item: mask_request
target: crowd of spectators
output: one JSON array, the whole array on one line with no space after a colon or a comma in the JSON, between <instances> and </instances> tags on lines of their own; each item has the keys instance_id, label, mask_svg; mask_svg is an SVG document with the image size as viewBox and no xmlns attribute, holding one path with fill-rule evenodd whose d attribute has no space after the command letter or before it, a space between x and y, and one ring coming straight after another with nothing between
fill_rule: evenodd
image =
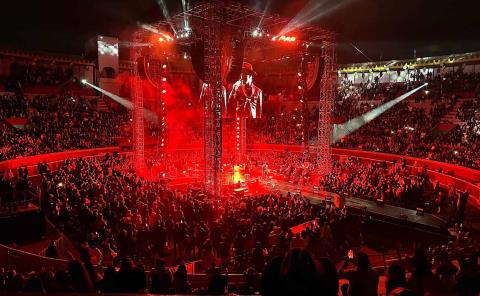
<instances>
[{"instance_id":1,"label":"crowd of spectators","mask_svg":"<svg viewBox=\"0 0 480 296\"><path fill-rule=\"evenodd\" d=\"M109 253L113 249L122 256L128 256L138 261L151 264L157 256L162 257L169 253L171 258L190 260L202 258L206 267L213 263L225 263L229 258L243 255L260 246L257 256L250 259L260 270L268 253L288 250L288 231L290 227L321 217L325 214L309 204L308 200L294 196L269 193L247 198L226 198L222 200L209 199L200 188L183 193L165 188L160 183L143 180L138 178L120 156L107 156L100 160L87 160L67 161L58 172L45 174L41 187L43 204L48 206L52 222L86 248ZM266 247L271 239L276 241L274 250ZM99 263L100 257L93 262ZM271 232L276 234L272 239Z\"/></svg>"},{"instance_id":2,"label":"crowd of spectators","mask_svg":"<svg viewBox=\"0 0 480 296\"><path fill-rule=\"evenodd\" d=\"M339 124L366 112L426 82L430 83L425 89L387 111L354 132L336 142L335 147L359 149L405 155L446 162L474 168L480 168L478 155L480 147L478 108L478 87L480 80L479 74L466 74L459 72L449 72L433 77L429 75L420 75L415 82L390 84L370 82L354 86L351 82L344 82L339 89L339 94L334 103L333 122ZM304 121L303 114L298 110L275 115L265 114L263 118L249 125L247 134L250 143L302 144L303 123L308 125L306 136L311 144L316 142L317 111L313 108ZM444 122L445 114L454 111L462 121L458 126L444 134L437 131L439 124ZM459 110L453 110L460 97L465 99Z\"/></svg>"},{"instance_id":3,"label":"crowd of spectators","mask_svg":"<svg viewBox=\"0 0 480 296\"><path fill-rule=\"evenodd\" d=\"M96 101L74 96L64 95L38 96L31 98L20 95L5 95L0 98L0 117L3 122L0 123L0 161L15 158L39 154L55 152L73 149L85 149L115 145L115 137L121 134L120 126L129 119L127 112L100 112L96 106ZM11 126L6 121L10 118L23 119L25 124L20 127Z\"/></svg>"},{"instance_id":4,"label":"crowd of spectators","mask_svg":"<svg viewBox=\"0 0 480 296\"><path fill-rule=\"evenodd\" d=\"M350 159L334 163L333 171L320 181L322 187L331 192L335 192L341 195L373 200L398 205L402 207L415 209L420 208L430 212L436 213L448 218L452 221L463 222L465 208L469 194L458 190L453 186L447 189L442 189L438 181L434 183L431 181L423 168L418 169L414 169L407 167L405 162L394 163L390 167L384 162L376 162L366 163L359 159L355 158Z\"/></svg>"},{"instance_id":5,"label":"crowd of spectators","mask_svg":"<svg viewBox=\"0 0 480 296\"><path fill-rule=\"evenodd\" d=\"M12 91L16 92L27 88L36 87L58 87L70 81L74 78L73 69L67 65L60 65L53 62L38 62L34 61L29 63L15 62L10 65L10 75L6 78L5 89L8 91Z\"/></svg>"}]
</instances>

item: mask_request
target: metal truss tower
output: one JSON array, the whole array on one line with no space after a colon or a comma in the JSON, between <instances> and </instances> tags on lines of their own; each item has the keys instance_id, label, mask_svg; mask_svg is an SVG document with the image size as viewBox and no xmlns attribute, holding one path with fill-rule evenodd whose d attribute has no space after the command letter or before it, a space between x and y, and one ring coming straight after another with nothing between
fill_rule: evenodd
<instances>
[{"instance_id":1,"label":"metal truss tower","mask_svg":"<svg viewBox=\"0 0 480 296\"><path fill-rule=\"evenodd\" d=\"M331 144L332 132L331 117L336 91L336 83L337 79L336 74L336 60L335 43L331 40L326 39L322 43L322 59L324 63L324 69L320 87L319 112L317 142L317 162L318 172L321 177L331 172L333 163L332 157Z\"/></svg>"},{"instance_id":2,"label":"metal truss tower","mask_svg":"<svg viewBox=\"0 0 480 296\"><path fill-rule=\"evenodd\" d=\"M142 82L139 73L138 59L141 55L141 47L132 47L131 52L131 59L133 62L133 68L131 80L131 98L133 102L133 127L132 131L133 139L133 166L137 173L142 174L146 166L145 163L145 154L144 131L144 104ZM136 34L134 34L133 42L137 42L140 40Z\"/></svg>"},{"instance_id":3,"label":"metal truss tower","mask_svg":"<svg viewBox=\"0 0 480 296\"><path fill-rule=\"evenodd\" d=\"M204 53L205 80L207 90L204 94L203 98L204 102L204 153L205 161L204 165L205 179L205 185L208 192L218 196L221 194L222 184L222 108L224 96L224 90L222 85L221 68L221 42L222 38L221 29L223 15L222 12L222 3L218 1L210 1L206 7L204 23L204 38L205 42Z\"/></svg>"}]
</instances>

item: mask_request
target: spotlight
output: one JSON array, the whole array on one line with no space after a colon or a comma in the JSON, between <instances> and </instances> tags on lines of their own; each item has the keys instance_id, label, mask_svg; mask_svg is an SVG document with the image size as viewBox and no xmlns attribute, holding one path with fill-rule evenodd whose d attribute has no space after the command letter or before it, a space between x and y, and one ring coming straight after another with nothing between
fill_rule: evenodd
<instances>
[{"instance_id":1,"label":"spotlight","mask_svg":"<svg viewBox=\"0 0 480 296\"><path fill-rule=\"evenodd\" d=\"M166 69L167 67L166 63L165 65L164 63L162 66L163 69Z\"/></svg>"},{"instance_id":2,"label":"spotlight","mask_svg":"<svg viewBox=\"0 0 480 296\"><path fill-rule=\"evenodd\" d=\"M272 38L272 41L278 41L276 40L281 41L291 43L295 42L297 38L293 36L289 36L281 35L280 37L276 36Z\"/></svg>"},{"instance_id":3,"label":"spotlight","mask_svg":"<svg viewBox=\"0 0 480 296\"><path fill-rule=\"evenodd\" d=\"M81 79L81 83L84 84L88 83L87 82L87 80L85 79Z\"/></svg>"},{"instance_id":4,"label":"spotlight","mask_svg":"<svg viewBox=\"0 0 480 296\"><path fill-rule=\"evenodd\" d=\"M166 77L163 77L162 80L162 82L166 82L167 78L166 80Z\"/></svg>"},{"instance_id":5,"label":"spotlight","mask_svg":"<svg viewBox=\"0 0 480 296\"><path fill-rule=\"evenodd\" d=\"M265 36L269 37L271 35L268 32L258 27L254 29L250 32L250 35L255 38L263 38L261 37Z\"/></svg>"},{"instance_id":6,"label":"spotlight","mask_svg":"<svg viewBox=\"0 0 480 296\"><path fill-rule=\"evenodd\" d=\"M181 31L176 34L175 37L178 39L187 39L191 37L192 33L192 29L189 27L184 27Z\"/></svg>"}]
</instances>

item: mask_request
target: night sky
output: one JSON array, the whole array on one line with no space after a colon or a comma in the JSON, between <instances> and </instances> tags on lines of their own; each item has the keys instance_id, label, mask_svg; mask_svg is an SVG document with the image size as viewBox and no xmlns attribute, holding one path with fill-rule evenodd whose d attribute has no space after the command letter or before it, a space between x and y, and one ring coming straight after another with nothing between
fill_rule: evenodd
<instances>
[{"instance_id":1,"label":"night sky","mask_svg":"<svg viewBox=\"0 0 480 296\"><path fill-rule=\"evenodd\" d=\"M338 9L319 19L315 22L336 31L339 36L339 63L368 61L351 46L352 42L373 60L403 58L412 58L416 48L417 57L474 51L480 50L480 1L476 0L316 0L323 1L344 2ZM118 36L124 34L138 22L150 22L163 17L156 0L19 0L11 1L2 1L2 17L0 17L0 47L81 55L87 38L98 34L110 36ZM309 1L305 0L270 0L270 10L287 17L292 17ZM181 0L166 0L171 15L181 10ZM268 1L259 1L243 0L239 1L262 10Z\"/></svg>"}]
</instances>

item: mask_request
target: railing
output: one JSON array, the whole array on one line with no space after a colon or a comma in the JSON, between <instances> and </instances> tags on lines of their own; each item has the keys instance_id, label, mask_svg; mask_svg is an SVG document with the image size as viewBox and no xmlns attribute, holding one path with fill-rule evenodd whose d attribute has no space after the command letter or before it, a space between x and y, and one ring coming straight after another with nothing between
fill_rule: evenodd
<instances>
[{"instance_id":1,"label":"railing","mask_svg":"<svg viewBox=\"0 0 480 296\"><path fill-rule=\"evenodd\" d=\"M44 162L48 163L51 170L56 170L61 164L64 160L68 159L86 157L106 154L107 153L119 152L121 148L115 147L108 147L104 148L87 149L79 150L75 150L31 156L18 158L1 162L0 163L0 171L5 171L11 169L15 175L15 168L26 166L30 176L38 174L37 167L38 163Z\"/></svg>"}]
</instances>

